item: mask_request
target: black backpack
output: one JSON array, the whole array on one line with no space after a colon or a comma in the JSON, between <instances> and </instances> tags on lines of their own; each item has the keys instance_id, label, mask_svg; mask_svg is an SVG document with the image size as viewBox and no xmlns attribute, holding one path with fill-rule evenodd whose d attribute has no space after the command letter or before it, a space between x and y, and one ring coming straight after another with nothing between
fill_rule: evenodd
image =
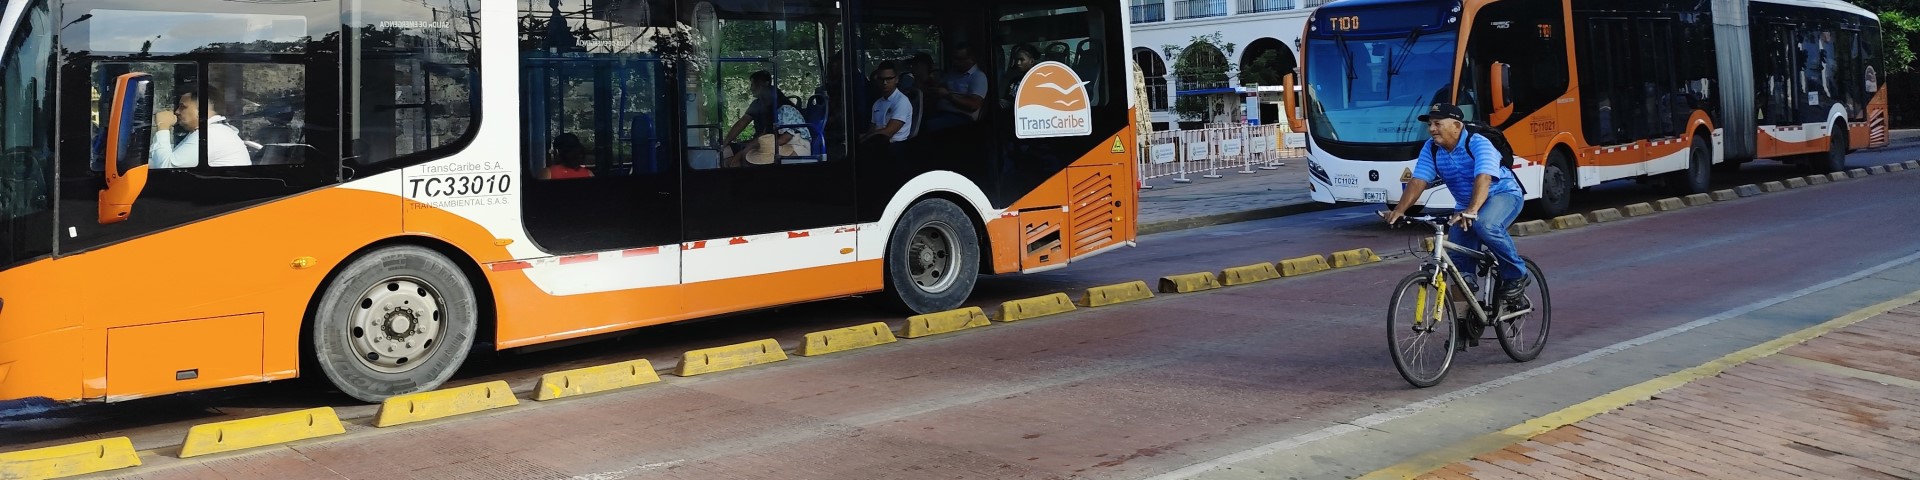
<instances>
[{"instance_id":1,"label":"black backpack","mask_svg":"<svg viewBox=\"0 0 1920 480\"><path fill-rule=\"evenodd\" d=\"M1464 123L1462 140L1467 146L1466 150L1470 157L1474 154L1470 142L1473 134L1486 138L1501 155L1499 165L1508 171L1512 172L1514 155L1512 147L1502 132L1497 129L1482 123L1469 121ZM1430 157L1437 158L1438 148L1437 143L1429 142ZM1528 193L1523 182L1519 182L1516 175L1516 184L1520 186L1523 196Z\"/></svg>"}]
</instances>

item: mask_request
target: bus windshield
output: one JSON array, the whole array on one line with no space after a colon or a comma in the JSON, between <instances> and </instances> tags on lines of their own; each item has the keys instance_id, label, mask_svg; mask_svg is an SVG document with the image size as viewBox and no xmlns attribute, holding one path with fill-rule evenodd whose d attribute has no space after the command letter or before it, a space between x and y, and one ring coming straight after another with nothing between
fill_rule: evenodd
<instances>
[{"instance_id":1,"label":"bus windshield","mask_svg":"<svg viewBox=\"0 0 1920 480\"><path fill-rule=\"evenodd\" d=\"M1452 76L1458 33L1452 30L1438 32L1416 32L1394 37L1368 37L1362 39L1345 36L1310 37L1307 42L1307 70L1309 125L1311 133L1318 139L1355 143L1404 143L1424 140L1427 131L1414 119L1448 88Z\"/></svg>"}]
</instances>

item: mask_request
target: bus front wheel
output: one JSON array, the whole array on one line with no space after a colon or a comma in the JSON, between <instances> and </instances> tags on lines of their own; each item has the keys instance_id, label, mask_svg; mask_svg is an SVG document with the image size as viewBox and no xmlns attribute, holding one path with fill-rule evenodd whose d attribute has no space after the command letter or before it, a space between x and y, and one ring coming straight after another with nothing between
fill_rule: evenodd
<instances>
[{"instance_id":1,"label":"bus front wheel","mask_svg":"<svg viewBox=\"0 0 1920 480\"><path fill-rule=\"evenodd\" d=\"M479 312L471 283L456 263L434 250L417 246L394 246L374 250L350 262L327 286L312 317L311 342L317 363L334 386L352 398L375 403L389 397L434 389L450 378L466 358L474 342Z\"/></svg>"},{"instance_id":2,"label":"bus front wheel","mask_svg":"<svg viewBox=\"0 0 1920 480\"><path fill-rule=\"evenodd\" d=\"M1562 215L1570 209L1575 180L1571 161L1557 149L1550 154L1541 179L1541 197L1534 201L1536 210L1546 217L1552 217Z\"/></svg>"},{"instance_id":3,"label":"bus front wheel","mask_svg":"<svg viewBox=\"0 0 1920 480\"><path fill-rule=\"evenodd\" d=\"M945 199L934 198L917 203L907 209L892 229L885 258L885 287L889 303L908 311L921 314L950 310L959 307L970 295L980 268L980 256L978 235L971 220L959 206Z\"/></svg>"}]
</instances>

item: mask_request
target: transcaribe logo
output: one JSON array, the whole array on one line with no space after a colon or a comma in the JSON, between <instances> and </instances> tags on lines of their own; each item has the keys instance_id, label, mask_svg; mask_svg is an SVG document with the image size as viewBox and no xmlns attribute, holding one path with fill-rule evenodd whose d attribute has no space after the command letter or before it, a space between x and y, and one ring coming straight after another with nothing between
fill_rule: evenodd
<instances>
[{"instance_id":1,"label":"transcaribe logo","mask_svg":"<svg viewBox=\"0 0 1920 480\"><path fill-rule=\"evenodd\" d=\"M1016 137L1024 139L1091 135L1092 131L1091 99L1086 89L1087 83L1082 81L1074 70L1062 63L1050 61L1038 64L1023 76L1015 98Z\"/></svg>"}]
</instances>

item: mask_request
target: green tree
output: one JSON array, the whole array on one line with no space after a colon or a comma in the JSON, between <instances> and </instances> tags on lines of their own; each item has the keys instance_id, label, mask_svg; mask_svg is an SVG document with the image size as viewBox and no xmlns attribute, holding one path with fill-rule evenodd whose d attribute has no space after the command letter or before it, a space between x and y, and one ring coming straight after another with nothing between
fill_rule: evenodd
<instances>
[{"instance_id":1,"label":"green tree","mask_svg":"<svg viewBox=\"0 0 1920 480\"><path fill-rule=\"evenodd\" d=\"M1176 90L1225 87L1238 72L1238 68L1229 60L1234 54L1236 45L1225 41L1223 34L1217 32L1193 37L1187 46L1167 45L1161 47L1166 58L1173 58L1172 72L1176 77L1174 82ZM1178 118L1188 121L1204 121L1212 114L1213 100L1208 96L1183 95L1177 97L1172 109Z\"/></svg>"},{"instance_id":2,"label":"green tree","mask_svg":"<svg viewBox=\"0 0 1920 480\"><path fill-rule=\"evenodd\" d=\"M1240 70L1239 78L1242 85L1257 85L1268 86L1281 84L1284 76L1292 72L1294 61L1278 50L1269 50L1255 57L1249 61L1244 69Z\"/></svg>"},{"instance_id":3,"label":"green tree","mask_svg":"<svg viewBox=\"0 0 1920 480\"><path fill-rule=\"evenodd\" d=\"M1920 36L1920 16L1899 11L1888 10L1880 13L1885 60L1889 74L1902 74L1914 71L1915 53L1912 48L1912 42L1915 37Z\"/></svg>"}]
</instances>

